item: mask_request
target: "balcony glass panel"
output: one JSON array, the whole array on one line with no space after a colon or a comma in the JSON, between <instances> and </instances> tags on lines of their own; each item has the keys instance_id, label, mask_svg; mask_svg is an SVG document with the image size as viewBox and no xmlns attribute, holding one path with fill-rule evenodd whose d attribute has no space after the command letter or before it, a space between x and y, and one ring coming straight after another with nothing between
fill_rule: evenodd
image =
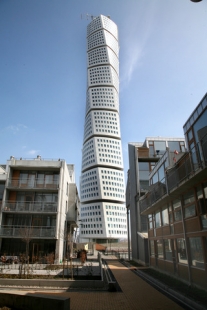
<instances>
[{"instance_id":1,"label":"balcony glass panel","mask_svg":"<svg viewBox=\"0 0 207 310\"><path fill-rule=\"evenodd\" d=\"M194 131L194 132L196 143L201 141L200 140L207 134L207 109L199 118L196 122L193 127Z\"/></svg>"},{"instance_id":2,"label":"balcony glass panel","mask_svg":"<svg viewBox=\"0 0 207 310\"><path fill-rule=\"evenodd\" d=\"M155 173L152 178L153 184L157 183L158 181L158 173Z\"/></svg>"},{"instance_id":3,"label":"balcony glass panel","mask_svg":"<svg viewBox=\"0 0 207 310\"><path fill-rule=\"evenodd\" d=\"M0 236L15 237L19 237L21 238L26 236L27 233L28 235L28 236L32 238L51 237L55 237L55 233L56 229L55 227L43 227L45 226L39 227L20 226L13 226L15 225L10 226L6 225L8 226L4 226L0 227Z\"/></svg>"},{"instance_id":4,"label":"balcony glass panel","mask_svg":"<svg viewBox=\"0 0 207 310\"><path fill-rule=\"evenodd\" d=\"M165 183L165 174L164 169L164 165L165 164L161 165L158 171L159 175L159 181L163 183Z\"/></svg>"}]
</instances>

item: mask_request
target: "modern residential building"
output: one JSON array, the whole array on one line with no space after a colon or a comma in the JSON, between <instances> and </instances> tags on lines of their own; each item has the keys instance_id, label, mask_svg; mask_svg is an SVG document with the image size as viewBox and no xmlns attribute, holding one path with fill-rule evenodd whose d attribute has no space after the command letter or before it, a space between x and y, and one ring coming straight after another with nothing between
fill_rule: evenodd
<instances>
[{"instance_id":1,"label":"modern residential building","mask_svg":"<svg viewBox=\"0 0 207 310\"><path fill-rule=\"evenodd\" d=\"M169 152L165 153L150 174L150 185L147 192L140 200L140 207L141 215L148 216L148 231L150 254L149 264L153 267L165 272L173 275L191 284L207 289L207 94L206 94L183 126L188 151L182 154L181 158L176 158L177 154L171 158ZM159 175L163 175L163 180L159 180Z\"/></svg>"},{"instance_id":2,"label":"modern residential building","mask_svg":"<svg viewBox=\"0 0 207 310\"><path fill-rule=\"evenodd\" d=\"M12 256L19 256L21 253L25 253L25 242L29 242L29 253L30 261L33 261L48 254L53 253L58 262L68 255L72 247L72 236L74 228L77 224L79 203L79 199L75 181L74 165L67 165L64 160L43 160L40 155L37 158L32 160L11 157L4 166L0 166L0 202L1 206L0 215L0 251L1 255Z\"/></svg>"},{"instance_id":3,"label":"modern residential building","mask_svg":"<svg viewBox=\"0 0 207 310\"><path fill-rule=\"evenodd\" d=\"M127 238L124 178L121 141L119 111L119 54L118 31L116 24L108 17L101 15L92 19L87 28L87 56L88 64L87 70L88 76L86 109L84 135L82 155L82 171L80 185L81 190L80 195L81 205L80 218L81 222L80 235L81 240L99 240L99 242L104 242L109 239L114 239Z\"/></svg>"},{"instance_id":4,"label":"modern residential building","mask_svg":"<svg viewBox=\"0 0 207 310\"><path fill-rule=\"evenodd\" d=\"M162 156L167 150L177 158L185 151L185 138L179 138L147 137L143 143L129 143L128 145L129 167L127 184L126 195L126 203L128 219L128 225L130 233L131 237L132 259L140 262L144 264L149 264L148 239L147 216L141 214L139 201L149 188L149 175ZM159 176L159 181L163 183L164 173L164 169ZM180 154L178 155L174 154L175 149Z\"/></svg>"}]
</instances>

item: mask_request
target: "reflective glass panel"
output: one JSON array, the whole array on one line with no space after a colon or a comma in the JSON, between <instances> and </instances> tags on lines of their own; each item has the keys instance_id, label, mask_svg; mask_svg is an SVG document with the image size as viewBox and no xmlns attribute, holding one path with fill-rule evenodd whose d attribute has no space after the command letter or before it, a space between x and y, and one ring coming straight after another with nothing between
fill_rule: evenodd
<instances>
[{"instance_id":1,"label":"reflective glass panel","mask_svg":"<svg viewBox=\"0 0 207 310\"><path fill-rule=\"evenodd\" d=\"M162 240L157 240L157 254L158 258L163 258L164 257L163 252L163 244Z\"/></svg>"},{"instance_id":2,"label":"reflective glass panel","mask_svg":"<svg viewBox=\"0 0 207 310\"><path fill-rule=\"evenodd\" d=\"M169 208L166 208L162 210L162 224L164 225L168 225L169 224L168 209Z\"/></svg>"},{"instance_id":3,"label":"reflective glass panel","mask_svg":"<svg viewBox=\"0 0 207 310\"><path fill-rule=\"evenodd\" d=\"M179 153L180 149L180 142L178 141L168 141L168 146L170 150L170 151L174 152L176 149Z\"/></svg>"},{"instance_id":4,"label":"reflective glass panel","mask_svg":"<svg viewBox=\"0 0 207 310\"><path fill-rule=\"evenodd\" d=\"M155 152L159 151L158 155L159 154L160 155L165 153L166 149L166 142L164 141L154 141L154 144Z\"/></svg>"},{"instance_id":5,"label":"reflective glass panel","mask_svg":"<svg viewBox=\"0 0 207 310\"><path fill-rule=\"evenodd\" d=\"M155 256L155 251L154 244L154 240L151 240L150 243L150 252L151 256Z\"/></svg>"},{"instance_id":6,"label":"reflective glass panel","mask_svg":"<svg viewBox=\"0 0 207 310\"><path fill-rule=\"evenodd\" d=\"M165 239L164 242L165 255L165 259L168 260L172 261L172 247L171 240L169 239Z\"/></svg>"},{"instance_id":7,"label":"reflective glass panel","mask_svg":"<svg viewBox=\"0 0 207 310\"><path fill-rule=\"evenodd\" d=\"M193 190L187 193L183 196L184 201L184 205L186 205L195 201L194 193Z\"/></svg>"},{"instance_id":8,"label":"reflective glass panel","mask_svg":"<svg viewBox=\"0 0 207 310\"><path fill-rule=\"evenodd\" d=\"M187 218L193 216L197 215L196 214L196 212L195 205L191 205L187 207L186 206L184 210L185 218Z\"/></svg>"},{"instance_id":9,"label":"reflective glass panel","mask_svg":"<svg viewBox=\"0 0 207 310\"><path fill-rule=\"evenodd\" d=\"M177 247L178 259L179 263L188 264L186 252L186 244L185 239L181 238L178 238L177 241Z\"/></svg>"},{"instance_id":10,"label":"reflective glass panel","mask_svg":"<svg viewBox=\"0 0 207 310\"><path fill-rule=\"evenodd\" d=\"M196 267L204 269L204 263L203 252L201 239L200 237L196 237L194 238L189 238L190 247L191 255L191 264Z\"/></svg>"},{"instance_id":11,"label":"reflective glass panel","mask_svg":"<svg viewBox=\"0 0 207 310\"><path fill-rule=\"evenodd\" d=\"M155 220L156 228L160 227L161 225L161 221L160 212L157 212L155 215Z\"/></svg>"}]
</instances>

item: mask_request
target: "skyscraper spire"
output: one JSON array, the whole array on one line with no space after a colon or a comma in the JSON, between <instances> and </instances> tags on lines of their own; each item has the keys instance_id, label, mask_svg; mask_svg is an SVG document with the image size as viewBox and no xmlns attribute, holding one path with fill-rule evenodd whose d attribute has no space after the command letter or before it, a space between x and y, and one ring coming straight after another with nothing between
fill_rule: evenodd
<instances>
[{"instance_id":1,"label":"skyscraper spire","mask_svg":"<svg viewBox=\"0 0 207 310\"><path fill-rule=\"evenodd\" d=\"M80 215L81 223L80 236L81 240L86 239L118 239L127 237L124 178L119 115L119 57L118 30L116 24L108 17L101 15L92 20L87 28L87 92L86 109L82 158L82 170L80 187L81 189L81 210Z\"/></svg>"}]
</instances>

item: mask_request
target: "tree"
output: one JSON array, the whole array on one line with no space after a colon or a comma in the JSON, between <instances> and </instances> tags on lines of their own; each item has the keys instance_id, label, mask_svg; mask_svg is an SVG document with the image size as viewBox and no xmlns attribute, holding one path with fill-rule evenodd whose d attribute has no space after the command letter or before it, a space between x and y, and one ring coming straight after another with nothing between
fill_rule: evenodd
<instances>
[{"instance_id":1,"label":"tree","mask_svg":"<svg viewBox=\"0 0 207 310\"><path fill-rule=\"evenodd\" d=\"M21 239L24 243L25 242L26 245L25 260L28 264L29 262L29 244L32 238L33 232L33 231L32 227L28 227L26 226L21 228L20 227L19 233L21 237Z\"/></svg>"}]
</instances>

